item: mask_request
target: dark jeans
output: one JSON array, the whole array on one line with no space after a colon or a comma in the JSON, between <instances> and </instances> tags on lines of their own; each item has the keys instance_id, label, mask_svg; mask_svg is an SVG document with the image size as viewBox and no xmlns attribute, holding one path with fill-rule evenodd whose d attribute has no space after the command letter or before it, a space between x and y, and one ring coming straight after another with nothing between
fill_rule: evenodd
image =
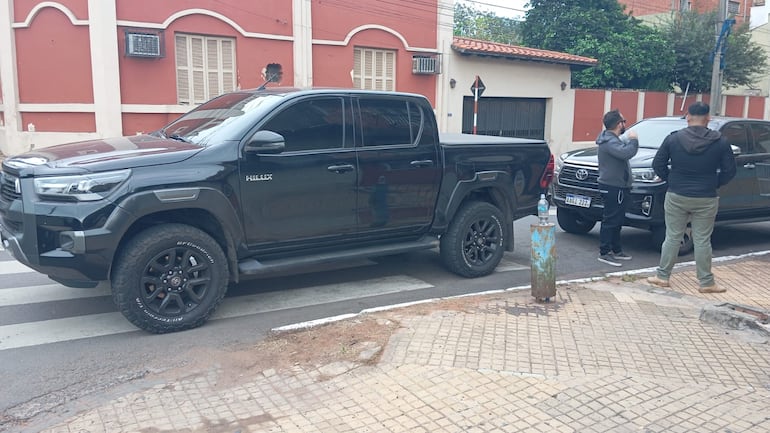
<instances>
[{"instance_id":1,"label":"dark jeans","mask_svg":"<svg viewBox=\"0 0 770 433\"><path fill-rule=\"evenodd\" d=\"M613 252L618 253L623 251L620 242L620 234L624 219L627 201L630 189L611 186L600 184L599 189L604 202L603 217L600 230L600 256Z\"/></svg>"}]
</instances>

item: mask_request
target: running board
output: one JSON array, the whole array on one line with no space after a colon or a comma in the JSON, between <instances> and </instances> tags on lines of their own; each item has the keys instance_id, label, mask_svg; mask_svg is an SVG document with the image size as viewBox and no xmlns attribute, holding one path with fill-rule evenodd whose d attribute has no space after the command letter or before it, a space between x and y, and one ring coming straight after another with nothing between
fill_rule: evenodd
<instances>
[{"instance_id":1,"label":"running board","mask_svg":"<svg viewBox=\"0 0 770 433\"><path fill-rule=\"evenodd\" d=\"M347 259L356 259L398 254L412 251L435 248L440 244L436 237L425 237L415 241L348 249L310 255L261 261L252 258L243 260L238 263L239 272L243 275L259 275L278 272L314 265L337 262Z\"/></svg>"}]
</instances>

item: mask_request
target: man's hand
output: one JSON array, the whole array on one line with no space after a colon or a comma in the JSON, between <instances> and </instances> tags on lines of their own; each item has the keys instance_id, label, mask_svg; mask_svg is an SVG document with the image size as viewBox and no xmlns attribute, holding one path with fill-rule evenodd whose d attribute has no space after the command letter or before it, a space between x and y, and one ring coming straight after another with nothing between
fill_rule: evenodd
<instances>
[{"instance_id":1,"label":"man's hand","mask_svg":"<svg viewBox=\"0 0 770 433\"><path fill-rule=\"evenodd\" d=\"M626 135L628 138L629 139L637 139L638 141L638 135L636 131L632 130L630 131L628 131Z\"/></svg>"}]
</instances>

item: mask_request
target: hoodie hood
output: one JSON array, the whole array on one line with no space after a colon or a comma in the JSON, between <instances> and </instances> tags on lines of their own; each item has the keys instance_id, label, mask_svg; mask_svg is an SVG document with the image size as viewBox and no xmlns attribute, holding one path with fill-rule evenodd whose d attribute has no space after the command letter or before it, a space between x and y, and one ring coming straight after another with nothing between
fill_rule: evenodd
<instances>
[{"instance_id":1,"label":"hoodie hood","mask_svg":"<svg viewBox=\"0 0 770 433\"><path fill-rule=\"evenodd\" d=\"M596 141L595 141L597 145L601 145L615 139L619 139L617 138L619 137L612 132L605 129L597 136Z\"/></svg>"},{"instance_id":2,"label":"hoodie hood","mask_svg":"<svg viewBox=\"0 0 770 433\"><path fill-rule=\"evenodd\" d=\"M686 151L691 154L699 154L704 152L708 147L708 146L717 141L721 138L721 133L702 126L688 126L687 128L683 129L679 135L679 142Z\"/></svg>"}]
</instances>

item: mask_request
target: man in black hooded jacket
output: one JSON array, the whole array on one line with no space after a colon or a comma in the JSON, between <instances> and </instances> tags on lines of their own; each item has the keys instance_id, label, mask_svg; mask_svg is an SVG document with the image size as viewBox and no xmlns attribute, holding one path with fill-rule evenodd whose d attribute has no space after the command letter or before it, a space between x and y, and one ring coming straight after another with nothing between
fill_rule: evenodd
<instances>
[{"instance_id":1,"label":"man in black hooded jacket","mask_svg":"<svg viewBox=\"0 0 770 433\"><path fill-rule=\"evenodd\" d=\"M695 251L696 271L701 293L718 293L726 291L717 285L711 272L712 254L711 237L718 208L717 189L726 184L736 175L736 163L730 146L720 132L708 128L710 107L702 102L696 102L688 107L687 127L671 134L663 141L653 160L653 168L656 174L668 183L664 206L666 234L661 250L661 257L656 276L649 277L648 282L660 286L668 287L670 277L688 221L691 223Z\"/></svg>"}]
</instances>

